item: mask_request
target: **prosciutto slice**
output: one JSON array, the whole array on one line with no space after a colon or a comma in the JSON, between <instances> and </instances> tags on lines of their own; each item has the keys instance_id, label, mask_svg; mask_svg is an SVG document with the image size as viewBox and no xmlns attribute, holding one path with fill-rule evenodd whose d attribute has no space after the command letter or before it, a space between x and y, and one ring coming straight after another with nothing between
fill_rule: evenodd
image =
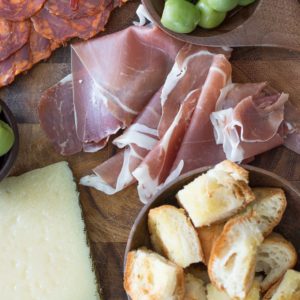
<instances>
[{"instance_id":1,"label":"prosciutto slice","mask_svg":"<svg viewBox=\"0 0 300 300\"><path fill-rule=\"evenodd\" d=\"M18 22L13 22L0 18L0 61L2 61L21 48L28 40L30 32L30 22L26 21Z\"/></svg>"},{"instance_id":2,"label":"prosciutto slice","mask_svg":"<svg viewBox=\"0 0 300 300\"><path fill-rule=\"evenodd\" d=\"M158 140L157 126L161 116L161 109L160 100L161 90L159 90L136 120L122 135L115 139L113 143L117 145L120 148L124 148L123 150L92 170L94 174L83 177L80 181L81 184L93 187L108 194L113 194L123 189L127 186L135 182L135 178L131 174L139 165L148 152L154 147Z\"/></svg>"},{"instance_id":3,"label":"prosciutto slice","mask_svg":"<svg viewBox=\"0 0 300 300\"><path fill-rule=\"evenodd\" d=\"M0 17L13 21L22 21L29 18L33 15L40 10L46 0L0 0Z\"/></svg>"},{"instance_id":4,"label":"prosciutto slice","mask_svg":"<svg viewBox=\"0 0 300 300\"><path fill-rule=\"evenodd\" d=\"M180 108L171 125L161 140L145 158L138 168L135 169L132 174L138 180L138 191L140 200L144 203L147 203L152 197L162 186L169 174L174 160L176 156L176 153L179 148L183 137L189 124L191 118L200 93L199 88L190 92L183 101Z\"/></svg>"},{"instance_id":5,"label":"prosciutto slice","mask_svg":"<svg viewBox=\"0 0 300 300\"><path fill-rule=\"evenodd\" d=\"M220 91L231 79L231 65L224 55L220 54L215 55L207 77L204 84L193 115L191 122L180 147L173 165L172 170L167 180L167 183L180 175L194 169L208 165L214 164L223 160L225 156L222 148L216 145L214 137L213 128L211 124L209 116L214 111L216 103L220 95Z\"/></svg>"},{"instance_id":6,"label":"prosciutto slice","mask_svg":"<svg viewBox=\"0 0 300 300\"><path fill-rule=\"evenodd\" d=\"M232 97L224 97L222 100L223 106L228 108L211 113L211 120L215 130L216 140L217 144L223 144L223 148L227 158L234 161L241 161L271 149L283 143L283 138L284 132L282 127L284 118L284 106L288 99L288 95L275 93L268 95L263 95L262 91L265 87L265 83L251 85L257 88L258 94L255 89L249 89L249 83L247 86L239 85L233 85L225 88L230 91L227 95L231 94L237 101L231 101Z\"/></svg>"},{"instance_id":7,"label":"prosciutto slice","mask_svg":"<svg viewBox=\"0 0 300 300\"><path fill-rule=\"evenodd\" d=\"M147 104L151 98L159 89L171 68L178 50L182 43L175 41L156 27L130 27L125 30L84 43L79 43L72 46L72 70L74 85L74 102L78 137L83 141L102 140L104 128L94 133L95 122L102 123L105 128L108 123L99 119L97 111L107 110L119 122L119 128L124 128L130 125Z\"/></svg>"},{"instance_id":8,"label":"prosciutto slice","mask_svg":"<svg viewBox=\"0 0 300 300\"><path fill-rule=\"evenodd\" d=\"M163 109L163 114L159 126L159 136L162 137L170 126L182 102L189 91L200 88L203 86L214 58L214 54L222 52L229 56L230 54L230 50L224 50L220 48L210 48L191 45L186 45L179 51L174 65L165 82L162 93L161 101Z\"/></svg>"}]
</instances>

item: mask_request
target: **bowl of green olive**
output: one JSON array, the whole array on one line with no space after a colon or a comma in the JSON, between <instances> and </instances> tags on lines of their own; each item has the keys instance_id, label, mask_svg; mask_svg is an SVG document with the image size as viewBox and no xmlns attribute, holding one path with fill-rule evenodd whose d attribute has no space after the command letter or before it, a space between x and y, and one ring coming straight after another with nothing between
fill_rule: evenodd
<instances>
[{"instance_id":1,"label":"bowl of green olive","mask_svg":"<svg viewBox=\"0 0 300 300\"><path fill-rule=\"evenodd\" d=\"M165 0L142 0L146 9L153 20L162 30L179 39L189 43L207 45L231 45L230 40L229 43L222 37L242 26L254 13L259 6L261 0Z\"/></svg>"},{"instance_id":2,"label":"bowl of green olive","mask_svg":"<svg viewBox=\"0 0 300 300\"><path fill-rule=\"evenodd\" d=\"M5 102L0 99L0 181L6 177L9 173L16 159L18 153L19 143L19 137L17 123L12 113L8 107Z\"/></svg>"}]
</instances>

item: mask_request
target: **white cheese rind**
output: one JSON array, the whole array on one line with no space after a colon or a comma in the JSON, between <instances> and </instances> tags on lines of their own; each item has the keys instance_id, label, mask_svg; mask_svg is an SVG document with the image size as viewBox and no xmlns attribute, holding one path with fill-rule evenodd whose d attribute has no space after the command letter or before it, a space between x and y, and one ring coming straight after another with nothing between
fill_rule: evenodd
<instances>
[{"instance_id":1,"label":"white cheese rind","mask_svg":"<svg viewBox=\"0 0 300 300\"><path fill-rule=\"evenodd\" d=\"M7 178L0 183L0 232L1 240L0 263L0 283L1 299L20 300L51 300L55 299L64 300L94 300L99 299L95 275L93 271L89 248L86 242L86 237L76 187L71 171L65 161L26 173L18 177Z\"/></svg>"}]
</instances>

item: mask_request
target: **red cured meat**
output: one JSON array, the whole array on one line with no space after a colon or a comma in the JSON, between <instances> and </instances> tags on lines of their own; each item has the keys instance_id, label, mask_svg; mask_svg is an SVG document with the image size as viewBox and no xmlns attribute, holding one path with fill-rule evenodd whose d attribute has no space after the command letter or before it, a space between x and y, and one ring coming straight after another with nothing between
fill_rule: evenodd
<instances>
[{"instance_id":1,"label":"red cured meat","mask_svg":"<svg viewBox=\"0 0 300 300\"><path fill-rule=\"evenodd\" d=\"M44 6L51 12L49 13L59 16L68 20L73 19L81 18L94 15L104 10L107 6L107 5L111 3L111 0L79 0L75 1L65 0L59 0L61 1L53 0L48 0ZM76 5L71 5L73 3Z\"/></svg>"},{"instance_id":2,"label":"red cured meat","mask_svg":"<svg viewBox=\"0 0 300 300\"><path fill-rule=\"evenodd\" d=\"M226 97L222 100L224 104L222 107L229 107L226 109L212 113L211 118L215 131L217 144L223 144L223 148L227 158L236 161L241 161L248 158L271 149L283 143L283 133L282 128L284 117L284 106L288 99L288 95L275 93L268 95L264 95L265 83L261 84L252 84L254 89L248 89L249 84L246 85L243 93L239 92L243 89L243 84L237 85L232 85L226 88L235 97L237 101L233 102L230 97ZM255 91L255 87L260 91L258 95Z\"/></svg>"},{"instance_id":3,"label":"red cured meat","mask_svg":"<svg viewBox=\"0 0 300 300\"><path fill-rule=\"evenodd\" d=\"M21 48L28 41L30 32L30 22L26 21L18 22L13 22L0 18L0 61L2 61L9 57L12 54Z\"/></svg>"},{"instance_id":4,"label":"red cured meat","mask_svg":"<svg viewBox=\"0 0 300 300\"><path fill-rule=\"evenodd\" d=\"M224 52L228 57L230 54L230 49L226 50L219 48L209 48L190 45L186 45L179 51L174 65L166 80L162 93L162 100L163 114L159 126L159 136L162 137L172 122L183 100L188 92L197 88L201 88L205 81L214 57L214 54Z\"/></svg>"},{"instance_id":5,"label":"red cured meat","mask_svg":"<svg viewBox=\"0 0 300 300\"><path fill-rule=\"evenodd\" d=\"M95 15L81 18L79 19L67 20L65 19L50 13L46 8L41 9L38 13L31 18L34 26L35 30L39 33L44 37L50 40L56 40L60 42L64 42L72 38L77 37L87 40L103 30L107 22L111 12L115 8L111 5Z\"/></svg>"},{"instance_id":6,"label":"red cured meat","mask_svg":"<svg viewBox=\"0 0 300 300\"><path fill-rule=\"evenodd\" d=\"M160 95L162 90L159 90L133 124L120 136L113 141L120 148L125 148L117 154L95 168L93 170L94 174L83 177L80 182L81 184L93 187L108 194L113 194L123 189L134 182L135 180L131 173L137 168L147 154L154 146L158 140L157 127L161 114Z\"/></svg>"},{"instance_id":7,"label":"red cured meat","mask_svg":"<svg viewBox=\"0 0 300 300\"><path fill-rule=\"evenodd\" d=\"M73 100L72 83L72 76L69 75L57 84L46 91L42 95L38 110L39 114L40 124L42 128L52 142L56 150L62 155L70 155L81 151L82 147L82 142L77 137L75 124Z\"/></svg>"},{"instance_id":8,"label":"red cured meat","mask_svg":"<svg viewBox=\"0 0 300 300\"><path fill-rule=\"evenodd\" d=\"M191 122L178 152L172 168L172 172L167 180L170 181L179 175L200 167L217 163L225 158L225 157L222 147L216 145L212 125L210 121L210 114L214 111L217 100L220 95L220 91L226 84L231 77L231 65L224 55L215 55L207 77L202 89L202 91L197 103Z\"/></svg>"},{"instance_id":9,"label":"red cured meat","mask_svg":"<svg viewBox=\"0 0 300 300\"><path fill-rule=\"evenodd\" d=\"M168 176L181 143L187 129L200 93L199 89L191 91L186 97L182 103L180 108L171 125L163 137L151 152L150 151L143 161L133 173L138 182L138 191L140 199L143 203L148 202L163 184Z\"/></svg>"},{"instance_id":10,"label":"red cured meat","mask_svg":"<svg viewBox=\"0 0 300 300\"><path fill-rule=\"evenodd\" d=\"M96 95L113 115L117 119L121 122L123 127L129 126L132 122L160 87L164 81L173 64L176 55L183 43L175 40L155 27L138 27L132 26L122 31L92 40L87 43L79 43L72 46L72 70L74 81L74 99L75 107L80 106L93 106L90 100L91 95ZM80 109L77 118L78 124L78 128L84 128L85 121L82 117ZM88 119L94 119L87 114L84 118ZM89 89L80 87L86 85Z\"/></svg>"},{"instance_id":11,"label":"red cured meat","mask_svg":"<svg viewBox=\"0 0 300 300\"><path fill-rule=\"evenodd\" d=\"M15 21L22 21L29 18L33 15L40 10L46 0L0 0L0 17L1 17L8 20Z\"/></svg>"},{"instance_id":12,"label":"red cured meat","mask_svg":"<svg viewBox=\"0 0 300 300\"><path fill-rule=\"evenodd\" d=\"M14 80L15 76L31 68L32 64L31 58L31 54L29 44L30 43L26 43L25 45L13 54L6 59L0 62L0 87L4 86L9 84Z\"/></svg>"}]
</instances>

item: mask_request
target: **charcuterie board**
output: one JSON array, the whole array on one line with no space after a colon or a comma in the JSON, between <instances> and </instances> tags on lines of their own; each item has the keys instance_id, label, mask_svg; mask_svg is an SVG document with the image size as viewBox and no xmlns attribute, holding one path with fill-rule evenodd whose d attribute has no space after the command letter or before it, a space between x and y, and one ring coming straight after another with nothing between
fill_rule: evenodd
<instances>
[{"instance_id":1,"label":"charcuterie board","mask_svg":"<svg viewBox=\"0 0 300 300\"><path fill-rule=\"evenodd\" d=\"M112 156L117 150L110 144L104 149L94 154L83 153L68 157L64 157L57 154L39 126L37 115L37 106L41 92L57 82L70 72L70 53L69 46L56 51L50 59L37 65L25 75L19 76L13 84L0 90L0 98L4 99L18 119L20 132L20 152L12 174L20 174L29 170L63 160L67 160L71 167L77 180L94 166ZM135 185L113 196L108 196L102 193L86 187L79 186L80 196L97 272L101 282L104 299L120 300L127 299L122 286L122 277L124 252L129 232L135 218L142 206L138 199ZM277 89L290 93L291 98L294 103L300 105L300 87L299 83L300 63L300 53L285 50L262 48L244 48L234 50L232 58L234 81L239 82L260 81L267 80ZM252 163L280 175L293 183L295 187L300 188L300 156L282 147L275 149L257 157ZM119 30L131 24L135 17L135 11L139 3L133 0L114 14L108 26L107 33Z\"/></svg>"}]
</instances>

